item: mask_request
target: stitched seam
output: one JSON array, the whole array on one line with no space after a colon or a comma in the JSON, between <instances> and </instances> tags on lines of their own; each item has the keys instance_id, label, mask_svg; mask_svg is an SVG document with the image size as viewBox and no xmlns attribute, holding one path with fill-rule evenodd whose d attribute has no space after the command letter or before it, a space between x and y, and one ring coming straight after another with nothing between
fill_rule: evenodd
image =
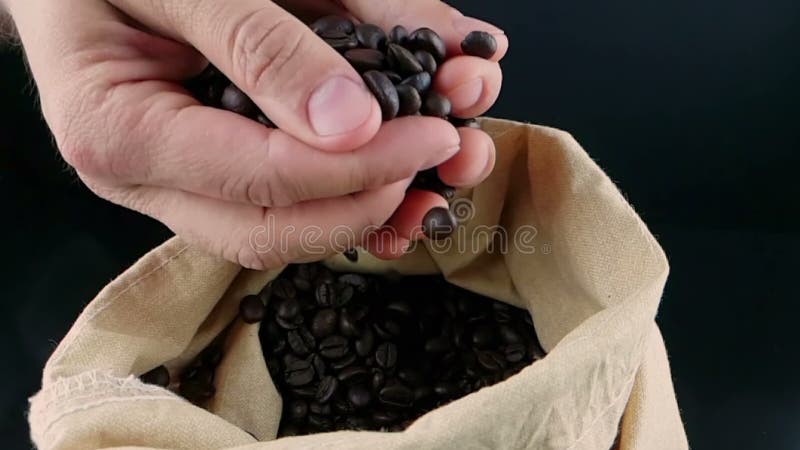
<instances>
[{"instance_id":1,"label":"stitched seam","mask_svg":"<svg viewBox=\"0 0 800 450\"><path fill-rule=\"evenodd\" d=\"M82 330L98 315L117 301L121 297L130 290L145 280L171 263L189 248L190 244L185 244L185 246L179 250L173 255L156 267L135 280L107 302L85 317L82 323L78 327L71 330L67 337L74 336L79 336ZM61 361L71 347L75 339L71 339L66 346L61 348L57 355L54 354L48 366L51 367Z\"/></svg>"}]
</instances>

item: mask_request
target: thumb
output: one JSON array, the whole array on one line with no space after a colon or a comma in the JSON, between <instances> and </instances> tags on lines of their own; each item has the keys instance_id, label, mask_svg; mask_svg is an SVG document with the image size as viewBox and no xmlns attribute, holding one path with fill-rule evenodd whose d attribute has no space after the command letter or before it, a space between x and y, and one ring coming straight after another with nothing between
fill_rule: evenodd
<instances>
[{"instance_id":1,"label":"thumb","mask_svg":"<svg viewBox=\"0 0 800 450\"><path fill-rule=\"evenodd\" d=\"M164 0L157 2L143 2L139 0L111 0L115 5L147 26L171 37L188 42L202 53L244 92L284 131L314 147L334 151L352 150L368 142L376 134L381 122L380 108L356 71L339 55L299 20L272 2L261 0Z\"/></svg>"}]
</instances>

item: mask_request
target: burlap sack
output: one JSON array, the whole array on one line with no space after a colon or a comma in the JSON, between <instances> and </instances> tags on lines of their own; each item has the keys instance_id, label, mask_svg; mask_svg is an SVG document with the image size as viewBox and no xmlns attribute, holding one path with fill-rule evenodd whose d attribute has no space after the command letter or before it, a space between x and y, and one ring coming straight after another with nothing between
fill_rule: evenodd
<instances>
[{"instance_id":1,"label":"burlap sack","mask_svg":"<svg viewBox=\"0 0 800 450\"><path fill-rule=\"evenodd\" d=\"M266 369L258 339L258 326L235 322L240 298L256 292L279 272L254 272L206 255L175 238L150 253L104 289L84 311L45 367L41 391L31 399L30 420L33 442L42 449L142 448L325 448L392 449L475 448L508 449L610 449L622 424L618 449L688 449L672 386L665 349L654 319L668 271L666 258L654 238L604 173L568 134L552 129L497 120L484 120L482 126L494 137L498 150L497 166L490 178L467 195L473 203L475 216L466 226L467 233L481 230L476 227L499 224L513 236L515 230L531 229L524 246L512 241L505 252L484 244L477 252L454 248L442 254L423 247L396 263L379 262L362 253L357 270L411 273L442 272L449 282L530 310L547 356L506 381L473 394L427 414L402 433L342 432L275 440L282 403ZM204 411L167 390L141 383L135 376L164 363L174 375L232 321L223 360L216 374L217 395ZM327 261L332 266L354 270L354 265L339 257Z\"/></svg>"}]
</instances>

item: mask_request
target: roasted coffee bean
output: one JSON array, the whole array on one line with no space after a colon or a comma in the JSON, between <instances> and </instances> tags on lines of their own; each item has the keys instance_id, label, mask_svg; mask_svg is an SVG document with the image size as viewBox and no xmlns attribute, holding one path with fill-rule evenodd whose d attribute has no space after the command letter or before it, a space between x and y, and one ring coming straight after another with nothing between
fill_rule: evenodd
<instances>
[{"instance_id":1,"label":"roasted coffee bean","mask_svg":"<svg viewBox=\"0 0 800 450\"><path fill-rule=\"evenodd\" d=\"M383 72L395 86L402 82L403 78L398 74L392 71L388 70L384 70Z\"/></svg>"},{"instance_id":2,"label":"roasted coffee bean","mask_svg":"<svg viewBox=\"0 0 800 450\"><path fill-rule=\"evenodd\" d=\"M390 425L395 423L400 420L401 416L397 413L393 411L389 410L380 410L373 413L371 417L374 422L379 425L384 426Z\"/></svg>"},{"instance_id":3,"label":"roasted coffee bean","mask_svg":"<svg viewBox=\"0 0 800 450\"><path fill-rule=\"evenodd\" d=\"M419 371L411 368L404 368L397 371L397 377L404 382L409 385L414 386L421 384L425 381L425 375Z\"/></svg>"},{"instance_id":4,"label":"roasted coffee bean","mask_svg":"<svg viewBox=\"0 0 800 450\"><path fill-rule=\"evenodd\" d=\"M349 353L343 357L331 362L330 367L335 370L340 370L347 367L352 365L356 361L357 357L354 353Z\"/></svg>"},{"instance_id":5,"label":"roasted coffee bean","mask_svg":"<svg viewBox=\"0 0 800 450\"><path fill-rule=\"evenodd\" d=\"M335 301L337 294L333 283L325 282L318 285L315 292L315 298L318 305L324 307L331 306Z\"/></svg>"},{"instance_id":6,"label":"roasted coffee bean","mask_svg":"<svg viewBox=\"0 0 800 450\"><path fill-rule=\"evenodd\" d=\"M260 322L265 316L266 309L258 295L249 295L244 297L240 303L239 308L240 316L245 323L251 324Z\"/></svg>"},{"instance_id":7,"label":"roasted coffee bean","mask_svg":"<svg viewBox=\"0 0 800 450\"><path fill-rule=\"evenodd\" d=\"M421 95L428 92L430 88L432 83L432 79L431 75L426 72L421 72L417 74L404 79L400 84L410 86L416 89Z\"/></svg>"},{"instance_id":8,"label":"roasted coffee bean","mask_svg":"<svg viewBox=\"0 0 800 450\"><path fill-rule=\"evenodd\" d=\"M360 304L356 304L349 306L346 310L350 316L352 318L357 321L361 321L365 319L369 313L370 309L369 306Z\"/></svg>"},{"instance_id":9,"label":"roasted coffee bean","mask_svg":"<svg viewBox=\"0 0 800 450\"><path fill-rule=\"evenodd\" d=\"M473 31L468 34L461 43L461 48L464 54L485 59L491 59L497 51L497 42L492 34L482 31Z\"/></svg>"},{"instance_id":10,"label":"roasted coffee bean","mask_svg":"<svg viewBox=\"0 0 800 450\"><path fill-rule=\"evenodd\" d=\"M396 337L402 334L403 329L400 323L394 320L388 319L383 321L383 328L392 336Z\"/></svg>"},{"instance_id":11,"label":"roasted coffee bean","mask_svg":"<svg viewBox=\"0 0 800 450\"><path fill-rule=\"evenodd\" d=\"M409 33L407 29L401 25L396 25L390 30L389 37L389 42L401 45L405 45L407 41Z\"/></svg>"},{"instance_id":12,"label":"roasted coffee bean","mask_svg":"<svg viewBox=\"0 0 800 450\"><path fill-rule=\"evenodd\" d=\"M282 301L278 304L277 309L277 313L278 317L285 319L292 319L296 317L300 312L300 305L298 301L294 298L290 298Z\"/></svg>"},{"instance_id":13,"label":"roasted coffee bean","mask_svg":"<svg viewBox=\"0 0 800 450\"><path fill-rule=\"evenodd\" d=\"M375 353L375 362L381 367L385 369L391 369L396 365L398 356L397 352L397 348L395 344L390 342L385 342L378 346Z\"/></svg>"},{"instance_id":14,"label":"roasted coffee bean","mask_svg":"<svg viewBox=\"0 0 800 450\"><path fill-rule=\"evenodd\" d=\"M378 26L371 24L360 24L355 27L355 35L360 45L363 47L371 49L381 49L385 47L387 38L385 32Z\"/></svg>"},{"instance_id":15,"label":"roasted coffee bean","mask_svg":"<svg viewBox=\"0 0 800 450\"><path fill-rule=\"evenodd\" d=\"M343 54L345 58L359 73L361 73L373 70L381 70L384 66L385 62L385 58L383 53L377 50L361 48L349 50Z\"/></svg>"},{"instance_id":16,"label":"roasted coffee bean","mask_svg":"<svg viewBox=\"0 0 800 450\"><path fill-rule=\"evenodd\" d=\"M305 400L295 399L289 405L287 409L289 414L290 419L295 420L300 420L305 419L308 413L309 409L308 404Z\"/></svg>"},{"instance_id":17,"label":"roasted coffee bean","mask_svg":"<svg viewBox=\"0 0 800 450\"><path fill-rule=\"evenodd\" d=\"M349 386L347 393L347 398L352 405L357 409L359 409L367 406L371 403L372 399L372 395L369 389L362 385L358 385Z\"/></svg>"},{"instance_id":18,"label":"roasted coffee bean","mask_svg":"<svg viewBox=\"0 0 800 450\"><path fill-rule=\"evenodd\" d=\"M345 424L348 429L355 430L365 430L369 429L371 424L370 420L364 417L358 416L351 416L346 419Z\"/></svg>"},{"instance_id":19,"label":"roasted coffee bean","mask_svg":"<svg viewBox=\"0 0 800 450\"><path fill-rule=\"evenodd\" d=\"M339 414L351 414L356 410L346 397L346 393L344 396L337 396L332 402L334 411Z\"/></svg>"},{"instance_id":20,"label":"roasted coffee bean","mask_svg":"<svg viewBox=\"0 0 800 450\"><path fill-rule=\"evenodd\" d=\"M422 232L429 238L435 240L443 239L451 235L455 229L457 221L453 214L448 208L440 207L435 207L424 216L422 224Z\"/></svg>"},{"instance_id":21,"label":"roasted coffee bean","mask_svg":"<svg viewBox=\"0 0 800 450\"><path fill-rule=\"evenodd\" d=\"M355 341L354 345L356 352L359 356L364 357L371 353L373 349L374 345L374 334L371 330L367 328L359 338Z\"/></svg>"},{"instance_id":22,"label":"roasted coffee bean","mask_svg":"<svg viewBox=\"0 0 800 450\"><path fill-rule=\"evenodd\" d=\"M408 302L401 300L396 300L390 302L386 304L385 309L392 312L400 315L406 317L410 316L413 312L411 306Z\"/></svg>"},{"instance_id":23,"label":"roasted coffee bean","mask_svg":"<svg viewBox=\"0 0 800 450\"><path fill-rule=\"evenodd\" d=\"M522 342L522 337L514 328L506 324L502 325L498 328L499 334L503 342L507 344L516 344Z\"/></svg>"},{"instance_id":24,"label":"roasted coffee bean","mask_svg":"<svg viewBox=\"0 0 800 450\"><path fill-rule=\"evenodd\" d=\"M358 323L356 319L352 317L348 310L343 310L339 315L339 332L343 335L349 337L356 337L362 334L362 327Z\"/></svg>"},{"instance_id":25,"label":"roasted coffee bean","mask_svg":"<svg viewBox=\"0 0 800 450\"><path fill-rule=\"evenodd\" d=\"M301 264L296 267L296 271L292 281L297 289L306 292L310 291L313 286L313 282L317 274L317 266L312 264Z\"/></svg>"},{"instance_id":26,"label":"roasted coffee bean","mask_svg":"<svg viewBox=\"0 0 800 450\"><path fill-rule=\"evenodd\" d=\"M397 44L389 44L387 55L387 60L390 68L394 71L402 75L410 76L419 73L423 71L423 67L412 52Z\"/></svg>"},{"instance_id":27,"label":"roasted coffee bean","mask_svg":"<svg viewBox=\"0 0 800 450\"><path fill-rule=\"evenodd\" d=\"M321 380L325 376L327 372L327 366L323 358L319 354L314 354L311 358L311 362L313 367L317 378Z\"/></svg>"},{"instance_id":28,"label":"roasted coffee bean","mask_svg":"<svg viewBox=\"0 0 800 450\"><path fill-rule=\"evenodd\" d=\"M276 317L275 319L278 324L282 328L288 330L292 330L298 328L302 324L304 319L302 315L298 315L291 319L285 319L281 317Z\"/></svg>"},{"instance_id":29,"label":"roasted coffee bean","mask_svg":"<svg viewBox=\"0 0 800 450\"><path fill-rule=\"evenodd\" d=\"M221 104L222 108L240 115L247 117L254 117L259 112L257 107L250 98L235 85L232 84L225 88L221 98Z\"/></svg>"},{"instance_id":30,"label":"roasted coffee bean","mask_svg":"<svg viewBox=\"0 0 800 450\"><path fill-rule=\"evenodd\" d=\"M451 116L448 119L453 126L457 128L467 128L480 129L480 125L477 120L473 118L467 119L463 119Z\"/></svg>"},{"instance_id":31,"label":"roasted coffee bean","mask_svg":"<svg viewBox=\"0 0 800 450\"><path fill-rule=\"evenodd\" d=\"M369 371L366 367L360 366L351 366L343 369L339 372L338 376L338 380L346 384L356 384L366 382L370 375Z\"/></svg>"},{"instance_id":32,"label":"roasted coffee bean","mask_svg":"<svg viewBox=\"0 0 800 450\"><path fill-rule=\"evenodd\" d=\"M433 385L433 390L438 396L443 397L451 397L455 396L458 391L458 387L456 384L449 382L440 382Z\"/></svg>"},{"instance_id":33,"label":"roasted coffee bean","mask_svg":"<svg viewBox=\"0 0 800 450\"><path fill-rule=\"evenodd\" d=\"M316 345L315 337L305 328L303 327L287 332L287 342L294 353L301 356L307 355L313 351Z\"/></svg>"},{"instance_id":34,"label":"roasted coffee bean","mask_svg":"<svg viewBox=\"0 0 800 450\"><path fill-rule=\"evenodd\" d=\"M444 118L450 114L452 106L450 100L435 91L431 91L426 94L422 104L421 111L422 114L428 116Z\"/></svg>"},{"instance_id":35,"label":"roasted coffee bean","mask_svg":"<svg viewBox=\"0 0 800 450\"><path fill-rule=\"evenodd\" d=\"M312 381L314 377L314 369L309 361L303 360L298 360L286 365L285 376L285 380L288 385L297 387L306 385Z\"/></svg>"},{"instance_id":36,"label":"roasted coffee bean","mask_svg":"<svg viewBox=\"0 0 800 450\"><path fill-rule=\"evenodd\" d=\"M331 418L325 416L314 414L309 414L308 425L313 427L320 431L331 431L333 428L333 422Z\"/></svg>"},{"instance_id":37,"label":"roasted coffee bean","mask_svg":"<svg viewBox=\"0 0 800 450\"><path fill-rule=\"evenodd\" d=\"M391 386L387 386L381 389L379 393L379 400L383 403L387 405L405 408L410 407L413 403L414 396L412 391L408 388L400 384L396 384Z\"/></svg>"},{"instance_id":38,"label":"roasted coffee bean","mask_svg":"<svg viewBox=\"0 0 800 450\"><path fill-rule=\"evenodd\" d=\"M336 308L340 308L346 306L352 299L355 291L353 287L349 285L343 285L340 289L332 304Z\"/></svg>"},{"instance_id":39,"label":"roasted coffee bean","mask_svg":"<svg viewBox=\"0 0 800 450\"><path fill-rule=\"evenodd\" d=\"M163 365L155 368L140 376L140 380L145 383L159 386L164 387L169 386L170 382L170 375L168 369Z\"/></svg>"},{"instance_id":40,"label":"roasted coffee bean","mask_svg":"<svg viewBox=\"0 0 800 450\"><path fill-rule=\"evenodd\" d=\"M317 388L312 385L308 385L310 386L305 386L293 388L289 391L294 395L303 399L312 399L315 397Z\"/></svg>"},{"instance_id":41,"label":"roasted coffee bean","mask_svg":"<svg viewBox=\"0 0 800 450\"><path fill-rule=\"evenodd\" d=\"M446 56L446 45L442 38L434 31L428 28L420 28L409 35L409 40L408 45L414 50L423 50L429 53L440 62L444 60Z\"/></svg>"},{"instance_id":42,"label":"roasted coffee bean","mask_svg":"<svg viewBox=\"0 0 800 450\"><path fill-rule=\"evenodd\" d=\"M195 404L204 402L214 396L216 390L213 385L194 380L190 380L185 382L181 382L179 389L180 395Z\"/></svg>"},{"instance_id":43,"label":"roasted coffee bean","mask_svg":"<svg viewBox=\"0 0 800 450\"><path fill-rule=\"evenodd\" d=\"M422 67L424 71L425 71L432 75L436 73L438 69L438 65L435 58L429 52L422 50L418 50L413 54Z\"/></svg>"},{"instance_id":44,"label":"roasted coffee bean","mask_svg":"<svg viewBox=\"0 0 800 450\"><path fill-rule=\"evenodd\" d=\"M354 26L352 22L346 18L339 16L332 15L320 18L310 25L311 30L318 35L323 35L333 33L340 33L349 34L354 32Z\"/></svg>"},{"instance_id":45,"label":"roasted coffee bean","mask_svg":"<svg viewBox=\"0 0 800 450\"><path fill-rule=\"evenodd\" d=\"M514 363L522 361L525 357L527 348L526 350L525 344L517 343L507 345L504 351L505 357L508 362Z\"/></svg>"},{"instance_id":46,"label":"roasted coffee bean","mask_svg":"<svg viewBox=\"0 0 800 450\"><path fill-rule=\"evenodd\" d=\"M374 368L372 374L371 385L374 390L378 390L385 385L385 373L380 369Z\"/></svg>"},{"instance_id":47,"label":"roasted coffee bean","mask_svg":"<svg viewBox=\"0 0 800 450\"><path fill-rule=\"evenodd\" d=\"M271 121L267 116L262 113L258 113L256 117L256 121L265 126L268 128L277 128L277 127L274 122Z\"/></svg>"},{"instance_id":48,"label":"roasted coffee bean","mask_svg":"<svg viewBox=\"0 0 800 450\"><path fill-rule=\"evenodd\" d=\"M349 353L348 341L345 337L334 335L333 336L329 336L322 340L319 345L320 354L328 359L338 359L343 357Z\"/></svg>"},{"instance_id":49,"label":"roasted coffee bean","mask_svg":"<svg viewBox=\"0 0 800 450\"><path fill-rule=\"evenodd\" d=\"M287 342L285 338L280 337L270 342L270 351L275 355L280 355L285 351L287 346Z\"/></svg>"},{"instance_id":50,"label":"roasted coffee bean","mask_svg":"<svg viewBox=\"0 0 800 450\"><path fill-rule=\"evenodd\" d=\"M479 326L472 334L472 345L476 348L482 349L486 349L491 347L495 345L496 339L496 333L493 327L489 326Z\"/></svg>"},{"instance_id":51,"label":"roasted coffee bean","mask_svg":"<svg viewBox=\"0 0 800 450\"><path fill-rule=\"evenodd\" d=\"M396 117L399 110L399 100L397 90L387 76L383 73L376 70L372 70L363 74L364 80L370 90L376 98L381 108L384 122L390 120Z\"/></svg>"},{"instance_id":52,"label":"roasted coffee bean","mask_svg":"<svg viewBox=\"0 0 800 450\"><path fill-rule=\"evenodd\" d=\"M285 300L296 299L297 295L296 289L294 285L290 280L283 278L279 278L273 282L271 289L273 294Z\"/></svg>"},{"instance_id":53,"label":"roasted coffee bean","mask_svg":"<svg viewBox=\"0 0 800 450\"><path fill-rule=\"evenodd\" d=\"M316 401L310 403L309 407L309 411L314 414L325 416L329 416L333 413L331 405L327 404L322 404L324 403Z\"/></svg>"},{"instance_id":54,"label":"roasted coffee bean","mask_svg":"<svg viewBox=\"0 0 800 450\"><path fill-rule=\"evenodd\" d=\"M504 369L506 365L505 358L497 352L493 351L479 351L477 353L478 363L485 369L491 371L496 371Z\"/></svg>"},{"instance_id":55,"label":"roasted coffee bean","mask_svg":"<svg viewBox=\"0 0 800 450\"><path fill-rule=\"evenodd\" d=\"M374 323L373 328L378 337L385 340L388 340L392 339L392 334L387 331L383 325L382 323Z\"/></svg>"},{"instance_id":56,"label":"roasted coffee bean","mask_svg":"<svg viewBox=\"0 0 800 450\"><path fill-rule=\"evenodd\" d=\"M347 249L343 254L349 261L354 263L359 261L358 260L359 256L358 255L358 251L355 249Z\"/></svg>"},{"instance_id":57,"label":"roasted coffee bean","mask_svg":"<svg viewBox=\"0 0 800 450\"><path fill-rule=\"evenodd\" d=\"M368 288L369 284L366 278L362 275L353 273L354 274L347 274L341 275L338 279L339 283L351 286L361 293L366 293Z\"/></svg>"},{"instance_id":58,"label":"roasted coffee bean","mask_svg":"<svg viewBox=\"0 0 800 450\"><path fill-rule=\"evenodd\" d=\"M332 334L336 331L338 324L338 316L335 310L327 308L317 311L312 320L311 325L311 333L317 338L323 338Z\"/></svg>"},{"instance_id":59,"label":"roasted coffee bean","mask_svg":"<svg viewBox=\"0 0 800 450\"><path fill-rule=\"evenodd\" d=\"M443 336L439 336L430 339L425 342L424 349L426 352L435 354L448 352L452 347L451 342L449 338Z\"/></svg>"},{"instance_id":60,"label":"roasted coffee bean","mask_svg":"<svg viewBox=\"0 0 800 450\"><path fill-rule=\"evenodd\" d=\"M408 85L398 85L396 88L400 104L398 112L398 117L403 116L409 116L417 114L420 110L422 103L420 94L412 87Z\"/></svg>"},{"instance_id":61,"label":"roasted coffee bean","mask_svg":"<svg viewBox=\"0 0 800 450\"><path fill-rule=\"evenodd\" d=\"M426 385L422 385L414 388L413 390L414 402L419 402L429 397L433 394L433 390L431 386Z\"/></svg>"}]
</instances>

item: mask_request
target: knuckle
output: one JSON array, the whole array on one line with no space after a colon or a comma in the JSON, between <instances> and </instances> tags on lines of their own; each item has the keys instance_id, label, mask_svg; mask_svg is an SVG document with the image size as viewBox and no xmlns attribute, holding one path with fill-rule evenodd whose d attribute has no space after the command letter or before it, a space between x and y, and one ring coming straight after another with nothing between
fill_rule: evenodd
<instances>
[{"instance_id":1,"label":"knuckle","mask_svg":"<svg viewBox=\"0 0 800 450\"><path fill-rule=\"evenodd\" d=\"M245 90L250 90L254 91L262 89L266 83L281 79L284 74L290 75L286 69L287 63L298 58L306 47L307 33L298 32L299 28L292 17L284 16L276 18L274 10L267 8L262 8L245 16L234 25L230 40L230 54L233 58L232 65L242 76Z\"/></svg>"}]
</instances>

